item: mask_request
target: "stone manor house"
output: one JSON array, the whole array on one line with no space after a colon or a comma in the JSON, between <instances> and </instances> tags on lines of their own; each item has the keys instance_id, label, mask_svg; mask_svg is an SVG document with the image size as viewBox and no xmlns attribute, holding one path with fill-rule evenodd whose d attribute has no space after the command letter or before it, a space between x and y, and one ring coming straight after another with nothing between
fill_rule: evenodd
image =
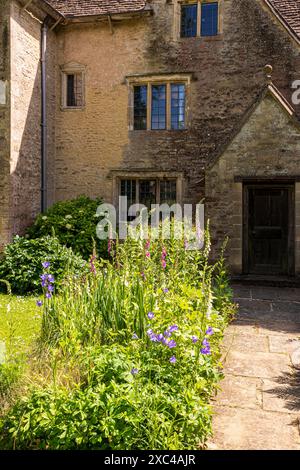
<instances>
[{"instance_id":1,"label":"stone manor house","mask_svg":"<svg viewBox=\"0 0 300 470\"><path fill-rule=\"evenodd\" d=\"M300 273L300 108L293 97L295 81L300 79L300 0L0 0L0 247L4 246L17 233L22 234L38 213L58 201L83 194L117 204L119 195L127 195L130 201L146 204L167 202L196 203L205 198L206 217L210 219L213 247L218 249L227 234L230 238L228 255L233 273L294 276Z\"/></svg>"}]
</instances>

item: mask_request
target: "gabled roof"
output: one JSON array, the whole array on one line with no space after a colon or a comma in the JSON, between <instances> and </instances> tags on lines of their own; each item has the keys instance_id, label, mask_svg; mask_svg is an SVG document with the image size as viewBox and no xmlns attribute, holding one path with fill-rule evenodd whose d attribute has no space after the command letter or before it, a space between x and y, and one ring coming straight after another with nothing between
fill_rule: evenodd
<instances>
[{"instance_id":1,"label":"gabled roof","mask_svg":"<svg viewBox=\"0 0 300 470\"><path fill-rule=\"evenodd\" d=\"M145 10L147 5L147 0L43 0L59 13L66 18L76 18L87 16L116 15L116 14L133 13L141 12Z\"/></svg>"},{"instance_id":2,"label":"gabled roof","mask_svg":"<svg viewBox=\"0 0 300 470\"><path fill-rule=\"evenodd\" d=\"M293 36L300 41L300 0L265 0L265 3L270 7L273 12L290 33Z\"/></svg>"},{"instance_id":3,"label":"gabled roof","mask_svg":"<svg viewBox=\"0 0 300 470\"><path fill-rule=\"evenodd\" d=\"M207 166L209 168L213 167L214 165L225 152L249 120L262 101L268 96L270 96L279 104L282 109L282 111L286 113L291 121L300 131L300 123L296 116L294 108L290 104L275 85L272 82L264 86L264 87L258 96L251 105L245 113L240 121L238 126L234 130L225 145L221 146L216 154L209 162Z\"/></svg>"}]
</instances>

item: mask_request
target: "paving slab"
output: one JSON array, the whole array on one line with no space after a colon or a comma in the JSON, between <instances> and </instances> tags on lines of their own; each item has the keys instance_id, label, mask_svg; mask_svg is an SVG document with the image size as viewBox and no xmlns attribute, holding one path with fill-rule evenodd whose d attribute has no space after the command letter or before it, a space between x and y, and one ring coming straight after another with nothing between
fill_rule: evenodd
<instances>
[{"instance_id":1,"label":"paving slab","mask_svg":"<svg viewBox=\"0 0 300 470\"><path fill-rule=\"evenodd\" d=\"M293 415L282 413L277 413L260 410L255 411L238 408L232 408L219 406L215 408L214 427L214 440L207 447L222 450L300 450L300 444L298 426L297 421Z\"/></svg>"},{"instance_id":2,"label":"paving slab","mask_svg":"<svg viewBox=\"0 0 300 470\"><path fill-rule=\"evenodd\" d=\"M218 396L218 405L224 406L245 408L252 409L256 409L262 407L262 381L257 378L234 376L228 374L222 382L221 385L221 390Z\"/></svg>"},{"instance_id":3,"label":"paving slab","mask_svg":"<svg viewBox=\"0 0 300 470\"><path fill-rule=\"evenodd\" d=\"M221 383L219 392L213 403L215 414L213 421L214 437L208 444L208 448L224 450L300 450L300 367L300 336L300 288L271 288L235 286L235 295L240 305L237 317L229 327L224 337L223 348L224 379Z\"/></svg>"},{"instance_id":4,"label":"paving slab","mask_svg":"<svg viewBox=\"0 0 300 470\"><path fill-rule=\"evenodd\" d=\"M236 351L247 353L252 353L253 351L258 352L269 352L269 346L268 337L261 335L255 335L257 334L252 335L240 334L236 333L236 334L231 335L230 347Z\"/></svg>"},{"instance_id":5,"label":"paving slab","mask_svg":"<svg viewBox=\"0 0 300 470\"><path fill-rule=\"evenodd\" d=\"M227 373L248 377L269 378L277 377L279 371L290 372L291 366L291 362L289 356L286 354L257 352L253 349L252 353L242 352L235 350L231 350L227 356L226 361L226 369Z\"/></svg>"},{"instance_id":6,"label":"paving slab","mask_svg":"<svg viewBox=\"0 0 300 470\"><path fill-rule=\"evenodd\" d=\"M266 411L272 411L284 413L288 413L295 414L300 416L300 382L299 385L299 389L297 386L297 392L293 383L287 379L285 380L280 380L280 377L277 381L266 379L262 379L262 409ZM298 397L295 397L295 393L299 393L298 394Z\"/></svg>"},{"instance_id":7,"label":"paving slab","mask_svg":"<svg viewBox=\"0 0 300 470\"><path fill-rule=\"evenodd\" d=\"M284 353L293 354L296 350L300 348L300 341L297 336L291 338L288 334L286 335L273 335L271 331L269 335L268 334L269 350L272 353Z\"/></svg>"}]
</instances>

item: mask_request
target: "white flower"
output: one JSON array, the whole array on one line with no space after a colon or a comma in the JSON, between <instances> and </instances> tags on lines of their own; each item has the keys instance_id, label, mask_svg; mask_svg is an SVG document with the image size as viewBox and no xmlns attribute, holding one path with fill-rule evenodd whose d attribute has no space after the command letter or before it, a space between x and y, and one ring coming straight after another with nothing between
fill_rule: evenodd
<instances>
[{"instance_id":1,"label":"white flower","mask_svg":"<svg viewBox=\"0 0 300 470\"><path fill-rule=\"evenodd\" d=\"M85 232L84 230L79 233L83 234L85 233Z\"/></svg>"},{"instance_id":2,"label":"white flower","mask_svg":"<svg viewBox=\"0 0 300 470\"><path fill-rule=\"evenodd\" d=\"M67 223L66 227L69 231L72 227L72 225L68 224Z\"/></svg>"},{"instance_id":3,"label":"white flower","mask_svg":"<svg viewBox=\"0 0 300 470\"><path fill-rule=\"evenodd\" d=\"M42 219L43 220L47 220L48 217L47 216L43 216Z\"/></svg>"},{"instance_id":4,"label":"white flower","mask_svg":"<svg viewBox=\"0 0 300 470\"><path fill-rule=\"evenodd\" d=\"M66 215L65 218L68 219L72 219L72 215Z\"/></svg>"}]
</instances>

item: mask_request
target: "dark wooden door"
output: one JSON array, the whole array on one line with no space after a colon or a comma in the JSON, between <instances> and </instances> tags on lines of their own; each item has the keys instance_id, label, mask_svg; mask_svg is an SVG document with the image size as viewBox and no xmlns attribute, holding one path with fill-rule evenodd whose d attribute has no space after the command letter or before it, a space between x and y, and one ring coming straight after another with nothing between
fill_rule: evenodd
<instances>
[{"instance_id":1,"label":"dark wooden door","mask_svg":"<svg viewBox=\"0 0 300 470\"><path fill-rule=\"evenodd\" d=\"M259 274L279 274L283 275L290 274L292 267L293 260L292 231L292 212L291 208L292 200L292 188L288 186L247 186L246 191L246 202L245 206L246 214L246 248L246 269L248 273Z\"/></svg>"}]
</instances>

